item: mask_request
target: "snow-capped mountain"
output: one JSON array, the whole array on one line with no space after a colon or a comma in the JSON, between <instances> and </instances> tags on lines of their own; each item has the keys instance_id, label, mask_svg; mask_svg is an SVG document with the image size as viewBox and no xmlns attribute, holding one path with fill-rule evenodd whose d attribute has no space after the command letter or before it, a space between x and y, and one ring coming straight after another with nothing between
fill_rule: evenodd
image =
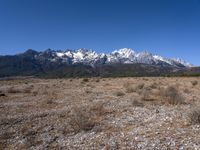
<instances>
[{"instance_id":1,"label":"snow-capped mountain","mask_svg":"<svg viewBox=\"0 0 200 150\"><path fill-rule=\"evenodd\" d=\"M47 50L43 52L39 52L39 53L35 55L35 58L42 60L48 60L52 62L60 62L70 64L84 64L93 66L97 65L106 64L134 64L138 63L154 65L170 66L179 67L190 67L194 66L185 61L178 58L179 59L171 59L162 57L157 55L153 55L153 54L147 51L143 51L138 53L133 50L129 48L124 48L122 49L116 50L108 54L100 53L94 52L96 51L86 49L68 50L63 51L59 50L58 51L52 50Z\"/></svg>"},{"instance_id":2,"label":"snow-capped mountain","mask_svg":"<svg viewBox=\"0 0 200 150\"><path fill-rule=\"evenodd\" d=\"M131 49L125 48L117 50L107 54L99 53L92 50L84 49L70 50L72 49L62 50L53 50L49 49L42 52L35 51L30 49L23 53L15 55L0 56L0 77L17 76L32 76L60 78L61 77L85 77L100 76L104 77L133 76L161 76L192 75L196 75L200 72L198 67L192 67L192 65L180 59L171 59L162 57L151 53L147 51L137 52Z\"/></svg>"}]
</instances>

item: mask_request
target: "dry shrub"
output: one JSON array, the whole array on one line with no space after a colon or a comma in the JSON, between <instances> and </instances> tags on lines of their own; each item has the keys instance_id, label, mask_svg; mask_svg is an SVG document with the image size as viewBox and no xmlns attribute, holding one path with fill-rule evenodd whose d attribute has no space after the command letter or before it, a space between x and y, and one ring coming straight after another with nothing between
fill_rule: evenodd
<instances>
[{"instance_id":1,"label":"dry shrub","mask_svg":"<svg viewBox=\"0 0 200 150\"><path fill-rule=\"evenodd\" d=\"M149 86L151 89L155 89L159 88L158 84L154 82L155 83L153 83Z\"/></svg>"},{"instance_id":2,"label":"dry shrub","mask_svg":"<svg viewBox=\"0 0 200 150\"><path fill-rule=\"evenodd\" d=\"M94 104L93 104L90 109L90 111L94 112L96 116L101 116L107 113L108 112L106 108L105 110L105 104L102 102L98 102Z\"/></svg>"},{"instance_id":3,"label":"dry shrub","mask_svg":"<svg viewBox=\"0 0 200 150\"><path fill-rule=\"evenodd\" d=\"M141 83L137 85L136 88L137 89L141 89L139 90L143 89L145 84L143 83Z\"/></svg>"},{"instance_id":4,"label":"dry shrub","mask_svg":"<svg viewBox=\"0 0 200 150\"><path fill-rule=\"evenodd\" d=\"M32 85L28 87L23 89L23 93L31 93L32 89L33 89L33 85Z\"/></svg>"},{"instance_id":5,"label":"dry shrub","mask_svg":"<svg viewBox=\"0 0 200 150\"><path fill-rule=\"evenodd\" d=\"M184 93L189 94L191 91L189 89L185 88L184 91Z\"/></svg>"},{"instance_id":6,"label":"dry shrub","mask_svg":"<svg viewBox=\"0 0 200 150\"><path fill-rule=\"evenodd\" d=\"M51 105L56 103L54 101L50 99L51 100L47 100L46 103L46 104Z\"/></svg>"},{"instance_id":7,"label":"dry shrub","mask_svg":"<svg viewBox=\"0 0 200 150\"><path fill-rule=\"evenodd\" d=\"M32 94L34 96L38 95L38 91L33 91Z\"/></svg>"},{"instance_id":8,"label":"dry shrub","mask_svg":"<svg viewBox=\"0 0 200 150\"><path fill-rule=\"evenodd\" d=\"M3 93L0 93L0 97L7 96Z\"/></svg>"},{"instance_id":9,"label":"dry shrub","mask_svg":"<svg viewBox=\"0 0 200 150\"><path fill-rule=\"evenodd\" d=\"M22 91L21 90L14 87L11 87L7 89L7 92L10 93L22 93Z\"/></svg>"},{"instance_id":10,"label":"dry shrub","mask_svg":"<svg viewBox=\"0 0 200 150\"><path fill-rule=\"evenodd\" d=\"M89 79L87 78L85 78L81 81L84 82L89 82Z\"/></svg>"},{"instance_id":11,"label":"dry shrub","mask_svg":"<svg viewBox=\"0 0 200 150\"><path fill-rule=\"evenodd\" d=\"M146 78L143 78L144 81L148 81L150 79Z\"/></svg>"},{"instance_id":12,"label":"dry shrub","mask_svg":"<svg viewBox=\"0 0 200 150\"><path fill-rule=\"evenodd\" d=\"M144 101L153 101L157 99L155 97L152 93L151 88L148 87L143 89L141 99Z\"/></svg>"},{"instance_id":13,"label":"dry shrub","mask_svg":"<svg viewBox=\"0 0 200 150\"><path fill-rule=\"evenodd\" d=\"M73 114L70 119L71 120L70 123L72 127L73 127L75 132L78 132L82 130L84 131L88 131L93 129L95 125L97 125L99 124L101 120L101 116L102 116L107 112L105 108L103 103L97 103L97 104L90 106L75 106L73 109Z\"/></svg>"},{"instance_id":14,"label":"dry shrub","mask_svg":"<svg viewBox=\"0 0 200 150\"><path fill-rule=\"evenodd\" d=\"M175 86L169 86L164 90L165 91L161 93L164 95L162 95L164 99L165 100L170 104L175 105L182 104L184 103L184 99L180 92L178 90Z\"/></svg>"},{"instance_id":15,"label":"dry shrub","mask_svg":"<svg viewBox=\"0 0 200 150\"><path fill-rule=\"evenodd\" d=\"M96 82L100 82L100 79L96 79Z\"/></svg>"},{"instance_id":16,"label":"dry shrub","mask_svg":"<svg viewBox=\"0 0 200 150\"><path fill-rule=\"evenodd\" d=\"M92 91L91 89L85 89L85 93L89 94L93 92Z\"/></svg>"},{"instance_id":17,"label":"dry shrub","mask_svg":"<svg viewBox=\"0 0 200 150\"><path fill-rule=\"evenodd\" d=\"M118 96L124 96L125 94L125 93L121 91L119 91L115 92L115 95Z\"/></svg>"},{"instance_id":18,"label":"dry shrub","mask_svg":"<svg viewBox=\"0 0 200 150\"><path fill-rule=\"evenodd\" d=\"M131 86L130 86L126 88L126 92L128 93L131 93L135 92L135 88Z\"/></svg>"},{"instance_id":19,"label":"dry shrub","mask_svg":"<svg viewBox=\"0 0 200 150\"><path fill-rule=\"evenodd\" d=\"M130 93L135 92L135 88L128 82L125 82L127 83L123 83L125 84L123 85L126 90L127 93Z\"/></svg>"},{"instance_id":20,"label":"dry shrub","mask_svg":"<svg viewBox=\"0 0 200 150\"><path fill-rule=\"evenodd\" d=\"M54 108L58 106L58 104L55 100L51 99L47 99L47 100L42 101L40 105L41 107L46 109L50 109Z\"/></svg>"},{"instance_id":21,"label":"dry shrub","mask_svg":"<svg viewBox=\"0 0 200 150\"><path fill-rule=\"evenodd\" d=\"M0 97L6 96L6 94L2 91L0 89Z\"/></svg>"},{"instance_id":22,"label":"dry shrub","mask_svg":"<svg viewBox=\"0 0 200 150\"><path fill-rule=\"evenodd\" d=\"M192 110L192 111L189 115L191 123L196 124L200 124L200 109L196 109Z\"/></svg>"},{"instance_id":23,"label":"dry shrub","mask_svg":"<svg viewBox=\"0 0 200 150\"><path fill-rule=\"evenodd\" d=\"M18 88L20 87L11 87L7 89L7 92L10 93L31 93L31 91L33 87L32 84L31 86L20 88L22 87Z\"/></svg>"},{"instance_id":24,"label":"dry shrub","mask_svg":"<svg viewBox=\"0 0 200 150\"><path fill-rule=\"evenodd\" d=\"M198 84L198 81L194 80L196 81L191 81L191 83L194 87L195 86Z\"/></svg>"},{"instance_id":25,"label":"dry shrub","mask_svg":"<svg viewBox=\"0 0 200 150\"><path fill-rule=\"evenodd\" d=\"M144 105L144 104L136 100L133 100L132 103L133 106L139 107L143 107Z\"/></svg>"}]
</instances>

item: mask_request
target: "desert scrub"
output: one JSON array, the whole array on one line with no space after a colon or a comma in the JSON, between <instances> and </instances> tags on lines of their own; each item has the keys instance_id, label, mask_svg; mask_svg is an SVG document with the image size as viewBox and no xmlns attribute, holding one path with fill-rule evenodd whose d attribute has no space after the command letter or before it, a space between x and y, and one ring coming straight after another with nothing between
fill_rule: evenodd
<instances>
[{"instance_id":1,"label":"desert scrub","mask_svg":"<svg viewBox=\"0 0 200 150\"><path fill-rule=\"evenodd\" d=\"M196 124L200 124L200 109L199 108L195 108L197 109L192 110L189 115L189 116L191 123Z\"/></svg>"},{"instance_id":2,"label":"desert scrub","mask_svg":"<svg viewBox=\"0 0 200 150\"><path fill-rule=\"evenodd\" d=\"M87 78L85 78L81 81L84 82L89 82L89 79Z\"/></svg>"},{"instance_id":3,"label":"desert scrub","mask_svg":"<svg viewBox=\"0 0 200 150\"><path fill-rule=\"evenodd\" d=\"M143 83L139 84L138 84L136 88L137 89L143 89L145 84Z\"/></svg>"},{"instance_id":4,"label":"desert scrub","mask_svg":"<svg viewBox=\"0 0 200 150\"><path fill-rule=\"evenodd\" d=\"M135 92L135 89L130 82L125 82L127 83L124 83L123 87L124 87L127 93L130 93Z\"/></svg>"},{"instance_id":5,"label":"desert scrub","mask_svg":"<svg viewBox=\"0 0 200 150\"><path fill-rule=\"evenodd\" d=\"M155 95L153 95L152 90L150 87L147 87L143 89L141 93L141 100L146 101L152 101L156 100Z\"/></svg>"},{"instance_id":6,"label":"desert scrub","mask_svg":"<svg viewBox=\"0 0 200 150\"><path fill-rule=\"evenodd\" d=\"M100 79L96 79L96 82L100 82Z\"/></svg>"},{"instance_id":7,"label":"desert scrub","mask_svg":"<svg viewBox=\"0 0 200 150\"><path fill-rule=\"evenodd\" d=\"M198 81L194 80L196 81L191 81L191 83L194 87L195 86L198 84Z\"/></svg>"},{"instance_id":8,"label":"desert scrub","mask_svg":"<svg viewBox=\"0 0 200 150\"><path fill-rule=\"evenodd\" d=\"M31 92L33 88L32 84L31 86L25 87L21 88L23 87L15 87L13 86L7 89L7 93L31 93Z\"/></svg>"},{"instance_id":9,"label":"desert scrub","mask_svg":"<svg viewBox=\"0 0 200 150\"><path fill-rule=\"evenodd\" d=\"M74 130L74 132L78 132L82 130L84 131L88 131L93 129L95 125L97 125L101 122L102 116L106 113L106 109L104 108L104 104L102 103L98 103L91 106L74 106L73 110L73 114L70 118L70 123Z\"/></svg>"},{"instance_id":10,"label":"desert scrub","mask_svg":"<svg viewBox=\"0 0 200 150\"><path fill-rule=\"evenodd\" d=\"M124 96L125 94L125 93L121 91L118 91L114 93L116 96Z\"/></svg>"},{"instance_id":11,"label":"desert scrub","mask_svg":"<svg viewBox=\"0 0 200 150\"><path fill-rule=\"evenodd\" d=\"M174 105L183 104L184 102L184 98L175 86L169 86L162 92L161 92L164 99L164 100L170 104Z\"/></svg>"},{"instance_id":12,"label":"desert scrub","mask_svg":"<svg viewBox=\"0 0 200 150\"><path fill-rule=\"evenodd\" d=\"M144 107L144 104L143 103L138 101L139 100L133 100L132 103L133 106L138 107Z\"/></svg>"}]
</instances>

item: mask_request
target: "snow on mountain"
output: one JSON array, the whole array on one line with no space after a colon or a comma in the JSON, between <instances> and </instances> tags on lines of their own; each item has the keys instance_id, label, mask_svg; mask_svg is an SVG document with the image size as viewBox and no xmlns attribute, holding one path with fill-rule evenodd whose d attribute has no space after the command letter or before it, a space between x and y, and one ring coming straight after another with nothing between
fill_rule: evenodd
<instances>
[{"instance_id":1,"label":"snow on mountain","mask_svg":"<svg viewBox=\"0 0 200 150\"><path fill-rule=\"evenodd\" d=\"M122 49L116 50L110 53L111 54L96 53L95 51L86 49L71 50L61 51L54 51L48 50L44 52L41 52L40 55L49 57L50 58L54 61L58 60L62 60L62 62L66 62L70 64L75 64L80 63L95 66L93 65L100 64L110 64L119 63L126 64L141 63L155 65L169 65L179 67L190 67L194 66L185 61L178 58L176 59L171 59L162 57L157 55L153 55L153 54L147 51L145 51L137 53L133 50L129 48L124 48Z\"/></svg>"},{"instance_id":2,"label":"snow on mountain","mask_svg":"<svg viewBox=\"0 0 200 150\"><path fill-rule=\"evenodd\" d=\"M178 62L179 63L183 64L185 66L190 67L194 67L194 65L193 65L188 62L186 62L186 61L179 58L173 58L175 59L171 59Z\"/></svg>"}]
</instances>

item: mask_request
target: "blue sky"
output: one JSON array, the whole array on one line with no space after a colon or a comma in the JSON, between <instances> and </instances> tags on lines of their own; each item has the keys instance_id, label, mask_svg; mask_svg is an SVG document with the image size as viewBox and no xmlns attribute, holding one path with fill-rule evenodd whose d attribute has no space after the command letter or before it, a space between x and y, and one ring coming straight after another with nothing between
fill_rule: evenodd
<instances>
[{"instance_id":1,"label":"blue sky","mask_svg":"<svg viewBox=\"0 0 200 150\"><path fill-rule=\"evenodd\" d=\"M70 48L74 49L81 48L89 48L97 50L97 52L111 52L112 50L126 47L131 48L137 51L147 50L155 54L158 54L167 57L180 57L196 65L200 65L200 0L0 0L0 55L11 54L22 52L29 48L41 51L48 48L57 49L65 49Z\"/></svg>"}]
</instances>

